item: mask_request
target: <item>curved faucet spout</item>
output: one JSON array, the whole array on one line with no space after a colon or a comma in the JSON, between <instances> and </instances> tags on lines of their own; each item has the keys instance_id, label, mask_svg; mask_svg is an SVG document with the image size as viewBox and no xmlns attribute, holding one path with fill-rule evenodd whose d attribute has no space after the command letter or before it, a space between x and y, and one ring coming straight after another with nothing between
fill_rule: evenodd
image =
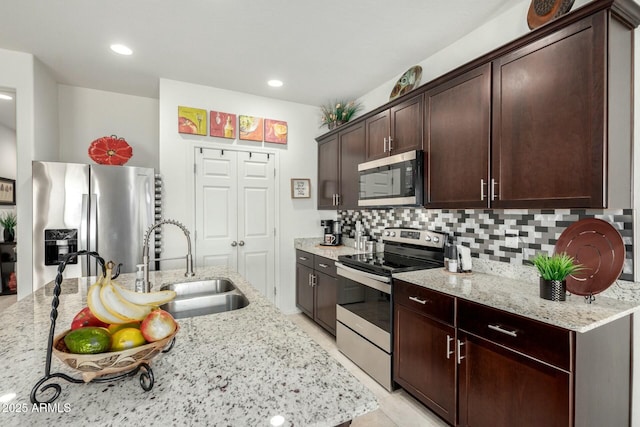
<instances>
[{"instance_id":1,"label":"curved faucet spout","mask_svg":"<svg viewBox=\"0 0 640 427\"><path fill-rule=\"evenodd\" d=\"M157 228L163 225L168 224L174 225L180 228L183 232L187 241L186 270L185 275L187 277L191 277L195 275L193 267L192 248L189 230L181 223L175 220L165 219L156 223L149 227L145 234L143 244L143 250L144 292L149 292L150 288L149 273L149 265L150 261L149 254L149 239L152 232Z\"/></svg>"}]
</instances>

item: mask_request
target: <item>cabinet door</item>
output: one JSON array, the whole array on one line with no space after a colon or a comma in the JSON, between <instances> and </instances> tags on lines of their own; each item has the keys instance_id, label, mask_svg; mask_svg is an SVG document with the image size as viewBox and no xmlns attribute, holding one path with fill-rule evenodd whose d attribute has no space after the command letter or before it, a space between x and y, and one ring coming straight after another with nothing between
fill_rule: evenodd
<instances>
[{"instance_id":1,"label":"cabinet door","mask_svg":"<svg viewBox=\"0 0 640 427\"><path fill-rule=\"evenodd\" d=\"M316 312L315 321L335 336L336 331L336 314L337 292L337 278L328 275L320 272L316 272L316 284L315 288L316 296Z\"/></svg>"},{"instance_id":2,"label":"cabinet door","mask_svg":"<svg viewBox=\"0 0 640 427\"><path fill-rule=\"evenodd\" d=\"M365 120L366 132L366 161L372 160L385 157L389 155L386 142L391 134L390 114L390 110L386 110Z\"/></svg>"},{"instance_id":3,"label":"cabinet door","mask_svg":"<svg viewBox=\"0 0 640 427\"><path fill-rule=\"evenodd\" d=\"M296 305L307 315L312 318L314 317L314 288L312 287L310 278L313 274L313 269L300 263L296 263Z\"/></svg>"},{"instance_id":4,"label":"cabinet door","mask_svg":"<svg viewBox=\"0 0 640 427\"><path fill-rule=\"evenodd\" d=\"M340 134L340 176L339 209L358 209L359 188L358 164L365 162L365 127L363 122L351 126Z\"/></svg>"},{"instance_id":5,"label":"cabinet door","mask_svg":"<svg viewBox=\"0 0 640 427\"><path fill-rule=\"evenodd\" d=\"M317 199L318 209L336 209L335 201L336 201L335 195L339 194L339 168L339 152L338 135L334 134L326 139L319 142L318 149L318 180Z\"/></svg>"},{"instance_id":6,"label":"cabinet door","mask_svg":"<svg viewBox=\"0 0 640 427\"><path fill-rule=\"evenodd\" d=\"M425 142L427 154L425 158L426 165L424 169L426 192L425 206L432 208L479 208L488 206L488 195L491 110L491 64L486 64L432 89L425 93Z\"/></svg>"},{"instance_id":7,"label":"cabinet door","mask_svg":"<svg viewBox=\"0 0 640 427\"><path fill-rule=\"evenodd\" d=\"M478 427L541 427L567 427L573 424L571 399L572 377L568 372L558 369L459 330L458 337L462 344L461 355L462 359L458 369L459 375L459 425Z\"/></svg>"},{"instance_id":8,"label":"cabinet door","mask_svg":"<svg viewBox=\"0 0 640 427\"><path fill-rule=\"evenodd\" d=\"M432 410L451 424L455 424L456 408L456 392L455 331L452 327L431 319L412 310L396 303L395 307L394 332L394 380Z\"/></svg>"},{"instance_id":9,"label":"cabinet door","mask_svg":"<svg viewBox=\"0 0 640 427\"><path fill-rule=\"evenodd\" d=\"M604 154L606 150L604 122L604 95L606 88L605 11L579 21L549 36L506 55L493 62L493 128L492 177L496 182L494 208L524 207L603 207Z\"/></svg>"},{"instance_id":10,"label":"cabinet door","mask_svg":"<svg viewBox=\"0 0 640 427\"><path fill-rule=\"evenodd\" d=\"M422 109L423 107L422 94L392 107L390 111L391 117L391 142L388 146L391 155L414 150L421 150L423 147L423 116Z\"/></svg>"}]
</instances>

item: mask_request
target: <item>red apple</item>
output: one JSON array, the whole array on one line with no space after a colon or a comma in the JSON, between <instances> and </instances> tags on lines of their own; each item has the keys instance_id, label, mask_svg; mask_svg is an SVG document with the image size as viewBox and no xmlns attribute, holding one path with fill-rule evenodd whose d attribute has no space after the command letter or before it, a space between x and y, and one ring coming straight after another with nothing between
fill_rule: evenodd
<instances>
[{"instance_id":1,"label":"red apple","mask_svg":"<svg viewBox=\"0 0 640 427\"><path fill-rule=\"evenodd\" d=\"M108 327L109 325L101 321L93 315L89 307L84 307L81 311L77 313L72 322L71 327L71 331L79 328L91 326L100 327Z\"/></svg>"},{"instance_id":2,"label":"red apple","mask_svg":"<svg viewBox=\"0 0 640 427\"><path fill-rule=\"evenodd\" d=\"M177 327L175 319L167 312L161 309L157 309L152 311L145 317L140 326L140 330L147 342L154 342L165 338L174 333Z\"/></svg>"}]
</instances>

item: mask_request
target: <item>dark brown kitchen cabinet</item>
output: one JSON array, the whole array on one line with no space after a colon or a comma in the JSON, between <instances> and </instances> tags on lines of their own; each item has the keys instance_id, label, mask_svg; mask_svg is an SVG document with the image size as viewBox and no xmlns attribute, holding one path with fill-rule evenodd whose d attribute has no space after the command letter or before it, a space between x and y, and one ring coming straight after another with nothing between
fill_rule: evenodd
<instances>
[{"instance_id":1,"label":"dark brown kitchen cabinet","mask_svg":"<svg viewBox=\"0 0 640 427\"><path fill-rule=\"evenodd\" d=\"M400 281L394 281L394 381L400 385L450 424L456 424L456 361L455 357L456 333L453 325L454 311L454 298Z\"/></svg>"},{"instance_id":2,"label":"dark brown kitchen cabinet","mask_svg":"<svg viewBox=\"0 0 640 427\"><path fill-rule=\"evenodd\" d=\"M511 426L516 425L524 427L545 426L572 426L572 351L574 335L569 331L467 301L458 300L459 398L459 426Z\"/></svg>"},{"instance_id":3,"label":"dark brown kitchen cabinet","mask_svg":"<svg viewBox=\"0 0 640 427\"><path fill-rule=\"evenodd\" d=\"M337 133L326 138L318 140L318 179L317 202L318 209L336 209L336 201L339 190L339 142Z\"/></svg>"},{"instance_id":4,"label":"dark brown kitchen cabinet","mask_svg":"<svg viewBox=\"0 0 640 427\"><path fill-rule=\"evenodd\" d=\"M488 207L489 160L490 144L491 103L491 64L489 63L447 81L425 92L425 138L425 150L428 154L425 158L424 178L425 188L425 206L432 208L477 208Z\"/></svg>"},{"instance_id":5,"label":"dark brown kitchen cabinet","mask_svg":"<svg viewBox=\"0 0 640 427\"><path fill-rule=\"evenodd\" d=\"M356 209L358 205L358 173L357 168L358 164L364 162L365 138L365 129L363 121L352 125L346 123L343 130L326 138L318 140L318 209Z\"/></svg>"},{"instance_id":6,"label":"dark brown kitchen cabinet","mask_svg":"<svg viewBox=\"0 0 640 427\"><path fill-rule=\"evenodd\" d=\"M422 95L418 95L391 107L366 119L365 123L366 129L366 161L372 160L413 150L421 150L423 146L423 138Z\"/></svg>"},{"instance_id":7,"label":"dark brown kitchen cabinet","mask_svg":"<svg viewBox=\"0 0 640 427\"><path fill-rule=\"evenodd\" d=\"M398 280L394 280L394 381L451 425L499 427L524 426L578 426L596 427L604 425L628 426L631 383L632 316L627 316L587 331L579 333Z\"/></svg>"},{"instance_id":8,"label":"dark brown kitchen cabinet","mask_svg":"<svg viewBox=\"0 0 640 427\"><path fill-rule=\"evenodd\" d=\"M322 327L335 336L336 329L337 279L335 269L335 264L333 260L296 249L296 304L299 309Z\"/></svg>"},{"instance_id":9,"label":"dark brown kitchen cabinet","mask_svg":"<svg viewBox=\"0 0 640 427\"><path fill-rule=\"evenodd\" d=\"M493 94L492 169L490 186L491 206L497 208L528 207L627 207L630 202L630 169L632 66L633 32L607 11L601 11L562 28L548 36L523 46L493 61Z\"/></svg>"}]
</instances>

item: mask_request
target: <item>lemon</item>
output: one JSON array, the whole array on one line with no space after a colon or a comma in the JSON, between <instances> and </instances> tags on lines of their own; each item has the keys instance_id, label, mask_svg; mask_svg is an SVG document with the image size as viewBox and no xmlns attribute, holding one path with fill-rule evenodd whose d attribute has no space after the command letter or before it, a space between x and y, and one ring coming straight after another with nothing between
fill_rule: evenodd
<instances>
[{"instance_id":1,"label":"lemon","mask_svg":"<svg viewBox=\"0 0 640 427\"><path fill-rule=\"evenodd\" d=\"M128 349L136 347L145 344L146 342L140 330L136 328L132 327L126 327L128 328L121 329L115 332L111 337L111 351L119 351Z\"/></svg>"},{"instance_id":2,"label":"lemon","mask_svg":"<svg viewBox=\"0 0 640 427\"><path fill-rule=\"evenodd\" d=\"M107 329L102 327L82 327L69 332L64 338L65 345L71 353L82 354L93 354L108 351L111 345L111 335Z\"/></svg>"},{"instance_id":3,"label":"lemon","mask_svg":"<svg viewBox=\"0 0 640 427\"><path fill-rule=\"evenodd\" d=\"M133 322L121 324L110 324L108 327L109 332L113 335L114 334L120 330L127 328L134 328L139 329L140 327L140 323L142 322L137 321Z\"/></svg>"}]
</instances>

